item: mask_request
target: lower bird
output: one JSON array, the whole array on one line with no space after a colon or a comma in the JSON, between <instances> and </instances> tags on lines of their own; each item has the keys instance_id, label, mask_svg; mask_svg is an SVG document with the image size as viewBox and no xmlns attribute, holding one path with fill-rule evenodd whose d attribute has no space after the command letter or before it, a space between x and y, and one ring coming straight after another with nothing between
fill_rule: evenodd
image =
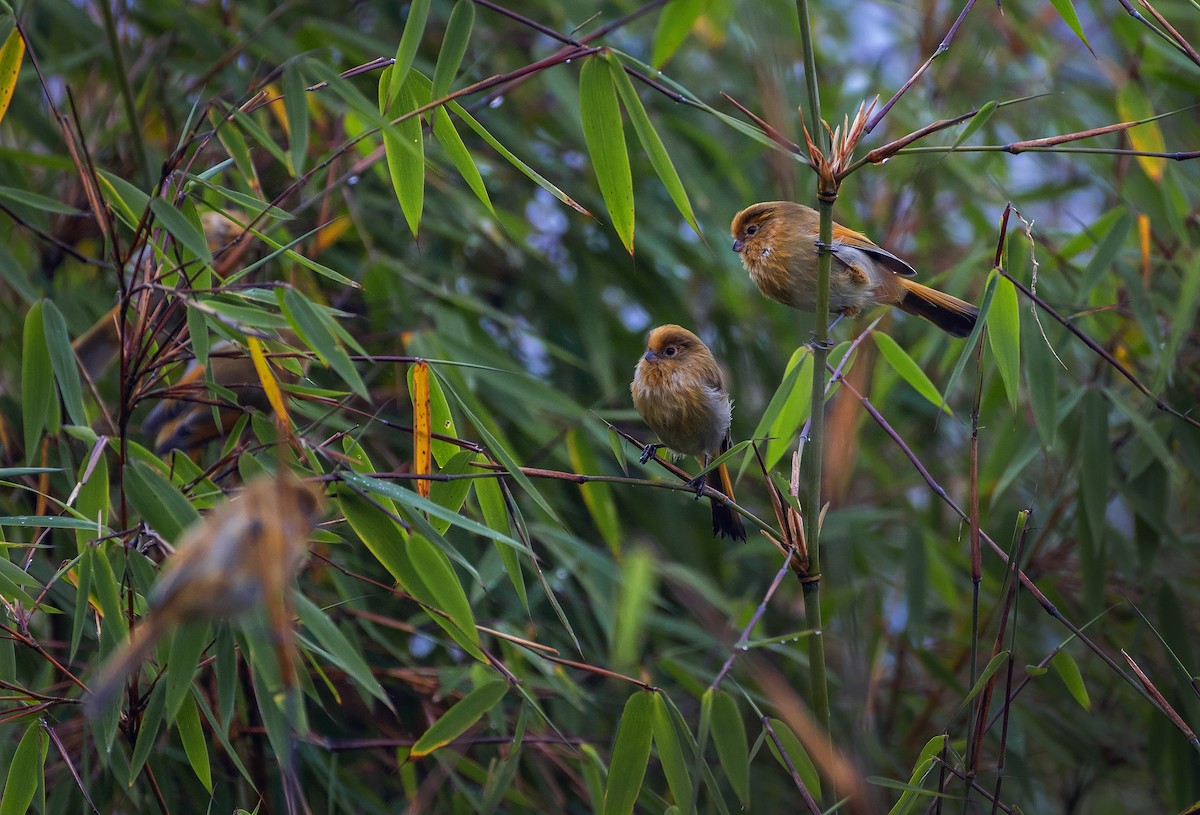
<instances>
[{"instance_id":1,"label":"lower bird","mask_svg":"<svg viewBox=\"0 0 1200 815\"><path fill-rule=\"evenodd\" d=\"M878 246L864 235L834 223L830 251L832 258L830 276L830 311L851 317L873 304L894 306L927 320L956 337L969 337L977 321L980 310L967 302L909 279L917 273L907 262ZM762 294L785 305L805 311L816 310L819 248L819 214L811 208L794 202L776 201L755 204L739 212L732 221L733 250L740 255L741 261Z\"/></svg>"},{"instance_id":2,"label":"lower bird","mask_svg":"<svg viewBox=\"0 0 1200 815\"><path fill-rule=\"evenodd\" d=\"M238 497L219 506L184 532L148 596L149 614L132 629L129 640L104 663L85 703L90 716L106 708L125 682L140 666L164 634L186 621L229 618L264 605L277 647L282 677L292 677L290 583L304 562L309 535L323 511L324 499L321 489L286 472L279 476L262 475L248 484Z\"/></svg>"},{"instance_id":3,"label":"lower bird","mask_svg":"<svg viewBox=\"0 0 1200 815\"><path fill-rule=\"evenodd\" d=\"M650 428L657 434L663 444L647 446L642 456L643 464L660 447L665 446L676 454L696 456L706 468L713 458L730 448L731 400L725 388L720 368L708 347L692 332L677 325L669 324L652 329L647 339L646 351L638 363L630 389L635 407ZM712 498L712 526L714 535L745 541L746 531L739 516L724 502ZM723 462L717 469L721 491L733 501L732 478ZM705 482L701 476L697 486L702 489Z\"/></svg>"}]
</instances>

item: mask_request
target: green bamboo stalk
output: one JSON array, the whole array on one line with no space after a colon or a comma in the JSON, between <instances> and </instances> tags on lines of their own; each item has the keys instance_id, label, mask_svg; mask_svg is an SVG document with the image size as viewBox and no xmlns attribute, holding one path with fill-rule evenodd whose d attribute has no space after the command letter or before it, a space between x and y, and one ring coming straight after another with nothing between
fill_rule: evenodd
<instances>
[{"instance_id":1,"label":"green bamboo stalk","mask_svg":"<svg viewBox=\"0 0 1200 815\"><path fill-rule=\"evenodd\" d=\"M820 604L820 524L824 421L824 390L826 373L831 254L822 250L818 260L818 280L810 425L808 445L804 458L807 466L807 497L804 508L805 537L809 561L808 579L802 583L807 627L814 632L808 639L811 703L816 718L827 734L831 734L831 719L825 659L823 619ZM828 149L828 143L820 123L819 96L807 0L797 0L797 9L804 52L806 84L808 95L807 116L809 136ZM820 239L825 247L832 244L832 209L836 193L822 189L819 197Z\"/></svg>"}]
</instances>

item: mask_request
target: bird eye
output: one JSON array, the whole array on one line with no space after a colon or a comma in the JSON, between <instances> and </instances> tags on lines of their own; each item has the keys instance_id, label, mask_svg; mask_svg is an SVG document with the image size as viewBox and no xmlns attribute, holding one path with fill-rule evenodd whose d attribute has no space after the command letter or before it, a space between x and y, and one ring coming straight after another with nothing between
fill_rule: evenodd
<instances>
[{"instance_id":1,"label":"bird eye","mask_svg":"<svg viewBox=\"0 0 1200 815\"><path fill-rule=\"evenodd\" d=\"M752 235L756 234L759 228L757 225L751 225L747 227L746 232L747 235Z\"/></svg>"},{"instance_id":2,"label":"bird eye","mask_svg":"<svg viewBox=\"0 0 1200 815\"><path fill-rule=\"evenodd\" d=\"M664 350L664 354L669 357L673 357L677 353L677 349L673 346L669 346Z\"/></svg>"}]
</instances>

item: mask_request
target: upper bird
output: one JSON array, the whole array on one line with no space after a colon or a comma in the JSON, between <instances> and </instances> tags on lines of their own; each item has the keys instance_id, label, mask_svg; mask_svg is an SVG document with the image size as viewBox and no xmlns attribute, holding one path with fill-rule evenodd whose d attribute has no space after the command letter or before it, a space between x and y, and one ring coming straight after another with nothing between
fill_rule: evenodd
<instances>
[{"instance_id":1,"label":"upper bird","mask_svg":"<svg viewBox=\"0 0 1200 815\"><path fill-rule=\"evenodd\" d=\"M830 283L830 311L852 317L871 304L891 305L923 318L956 337L968 337L975 325L980 312L974 305L909 279L917 273L908 263L876 245L864 235L834 223ZM816 310L819 245L819 213L812 208L788 201L759 202L739 212L732 221L733 250L740 255L741 261L762 294L788 306L807 311Z\"/></svg>"},{"instance_id":2,"label":"upper bird","mask_svg":"<svg viewBox=\"0 0 1200 815\"><path fill-rule=\"evenodd\" d=\"M630 388L635 408L664 444L647 446L641 459L644 464L657 448L664 445L677 454L697 456L707 468L710 460L731 447L730 431L732 404L724 385L720 368L708 347L692 331L669 323L653 329L648 336L646 350L636 367ZM711 499L713 534L745 541L746 532L739 516L725 503ZM733 500L732 479L723 462L717 469L721 490ZM696 480L698 488L703 490L704 476Z\"/></svg>"}]
</instances>

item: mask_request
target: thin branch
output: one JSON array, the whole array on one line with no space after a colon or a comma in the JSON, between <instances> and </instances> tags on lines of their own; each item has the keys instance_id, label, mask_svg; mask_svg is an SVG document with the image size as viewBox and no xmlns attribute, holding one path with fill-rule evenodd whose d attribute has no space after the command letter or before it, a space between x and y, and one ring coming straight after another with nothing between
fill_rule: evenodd
<instances>
[{"instance_id":1,"label":"thin branch","mask_svg":"<svg viewBox=\"0 0 1200 815\"><path fill-rule=\"evenodd\" d=\"M933 61L948 51L952 40L968 14L975 4L975 0L968 0L958 17L935 51L866 124L865 133L870 133L886 115L897 101L908 91L930 66Z\"/></svg>"}]
</instances>

